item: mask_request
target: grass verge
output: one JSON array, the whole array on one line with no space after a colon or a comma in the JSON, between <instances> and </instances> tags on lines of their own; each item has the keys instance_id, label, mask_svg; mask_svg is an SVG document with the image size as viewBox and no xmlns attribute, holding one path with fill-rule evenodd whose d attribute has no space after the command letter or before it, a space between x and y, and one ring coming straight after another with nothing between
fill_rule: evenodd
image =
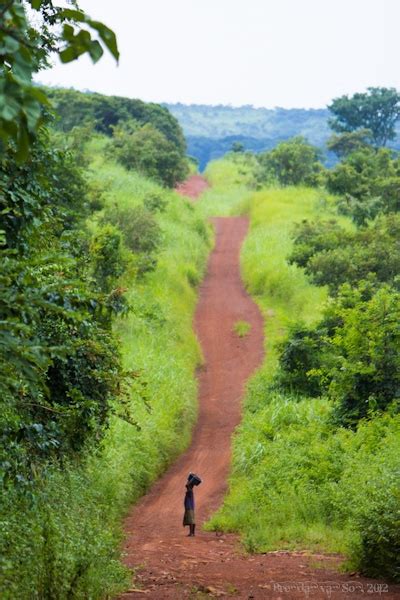
<instances>
[{"instance_id":1,"label":"grass verge","mask_svg":"<svg viewBox=\"0 0 400 600\"><path fill-rule=\"evenodd\" d=\"M316 399L292 397L273 386L278 357L277 344L284 335L290 322L296 320L311 323L318 319L327 296L325 289L312 286L301 270L285 261L291 250L290 231L294 222L307 218L332 217L330 199L322 191L298 188L262 190L247 198L247 206L240 207L251 216L251 229L242 251L242 272L247 288L259 304L265 318L266 358L263 366L250 380L244 402L244 418L234 437L233 462L229 492L221 508L208 523L207 528L239 532L248 551L263 552L278 549L303 549L341 552L348 557L347 567L360 569L370 575L399 579L396 555L400 546L395 516L400 497L398 478L400 471L399 446L400 416L387 414L362 423L356 431L333 427L330 419L331 403L325 398Z\"/></svg>"}]
</instances>

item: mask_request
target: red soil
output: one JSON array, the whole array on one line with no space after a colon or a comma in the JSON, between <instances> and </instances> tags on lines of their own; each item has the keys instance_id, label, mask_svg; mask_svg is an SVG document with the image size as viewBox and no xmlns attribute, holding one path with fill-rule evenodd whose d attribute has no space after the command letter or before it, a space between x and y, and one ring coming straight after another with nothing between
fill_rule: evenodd
<instances>
[{"instance_id":1,"label":"red soil","mask_svg":"<svg viewBox=\"0 0 400 600\"><path fill-rule=\"evenodd\" d=\"M190 447L132 510L126 521L126 564L137 569L135 587L121 595L121 599L144 597L154 600L217 597L287 600L309 598L324 598L343 599L364 596L393 600L400 597L400 586L393 586L354 576L341 574L336 570L342 560L339 556L278 552L249 556L242 551L237 536L230 534L218 535L201 531L201 525L220 505L226 492L231 453L231 435L240 420L242 397L246 380L261 363L263 356L263 321L258 308L243 288L239 271L239 251L248 228L248 221L244 218L216 218L214 222L217 234L216 245L209 262L207 276L200 290L200 297L195 317L195 328L203 350L205 364L199 371L199 416ZM188 538L182 525L184 488L187 475L191 470L201 475L203 483L195 489L197 526L196 537ZM238 319L251 323L251 332L241 339L231 330Z\"/></svg>"},{"instance_id":2,"label":"red soil","mask_svg":"<svg viewBox=\"0 0 400 600\"><path fill-rule=\"evenodd\" d=\"M200 175L193 175L185 181L180 184L176 187L176 191L180 194L188 197L194 200L198 198L209 186L208 182Z\"/></svg>"}]
</instances>

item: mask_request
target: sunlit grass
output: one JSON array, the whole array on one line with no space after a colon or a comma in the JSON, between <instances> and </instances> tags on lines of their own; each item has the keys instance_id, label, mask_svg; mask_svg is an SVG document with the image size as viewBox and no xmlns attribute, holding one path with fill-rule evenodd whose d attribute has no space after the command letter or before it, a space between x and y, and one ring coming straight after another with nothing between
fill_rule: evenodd
<instances>
[{"instance_id":1,"label":"sunlit grass","mask_svg":"<svg viewBox=\"0 0 400 600\"><path fill-rule=\"evenodd\" d=\"M258 303L264 316L266 356L263 366L249 381L245 398L243 419L234 437L232 469L229 492L221 508L206 525L208 529L240 532L246 550L253 552L265 552L278 549L339 552L348 557L347 568L374 568L365 556L365 550L382 525L396 538L396 487L393 482L400 468L399 451L400 416L387 414L361 424L356 431L335 427L330 418L332 406L327 398L300 398L281 391L274 383L278 357L277 344L285 336L289 323L300 320L310 325L318 320L327 297L326 289L313 286L302 270L286 262L293 245L291 234L294 223L304 219L335 218L347 229L354 227L349 221L336 215L333 209L333 200L324 191L302 188L264 189L247 197L247 206L240 207L250 215L251 229L242 249L241 262L243 278L248 289ZM374 512L378 513L390 502L390 520L381 520L367 539L364 534ZM390 571L391 557L385 556L386 565L393 577L395 566Z\"/></svg>"}]
</instances>

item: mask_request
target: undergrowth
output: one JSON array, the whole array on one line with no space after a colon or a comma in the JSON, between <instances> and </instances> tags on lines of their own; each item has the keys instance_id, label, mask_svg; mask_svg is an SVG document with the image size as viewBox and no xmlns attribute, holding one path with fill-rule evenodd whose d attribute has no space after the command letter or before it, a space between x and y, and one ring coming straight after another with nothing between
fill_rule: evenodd
<instances>
[{"instance_id":1,"label":"undergrowth","mask_svg":"<svg viewBox=\"0 0 400 600\"><path fill-rule=\"evenodd\" d=\"M252 227L242 249L241 262L243 277L248 289L260 306L265 320L266 357L263 366L250 380L244 402L244 418L234 437L233 462L229 492L222 507L207 524L207 529L241 532L245 547L251 552L261 552L279 549L303 549L340 552L347 556L347 567L360 570L369 575L400 579L398 520L400 501L399 416L387 414L362 423L354 430L335 427L330 417L332 409L330 401L324 398L311 399L282 392L275 379L278 363L278 342L284 338L289 325L296 320L311 324L319 319L327 294L327 289L311 285L302 269L285 262L292 248L290 233L294 223L306 219L338 217L332 211L332 199L320 189L288 188L257 191L241 205L241 212L249 213ZM353 227L346 219L338 218L345 228Z\"/></svg>"},{"instance_id":2,"label":"undergrowth","mask_svg":"<svg viewBox=\"0 0 400 600\"><path fill-rule=\"evenodd\" d=\"M129 219L129 213L149 199L163 209L153 213L162 233L155 267L140 278L135 277L135 265L127 269L120 283L125 289L131 311L116 323L115 332L121 341L125 370L131 373L127 406L117 407L101 448L80 464L65 464L62 470L57 466L49 467L46 477L35 481L34 494L11 490L0 503L0 596L8 600L27 600L49 598L53 600L109 598L126 587L129 575L120 562L121 521L125 512L188 443L196 415L197 389L195 370L201 359L199 347L192 329L192 320L197 294L196 287L202 279L210 246L210 231L194 206L173 192L164 190L154 183L104 157L104 139L96 138L89 144L91 185L95 202L101 209L89 225L95 235L107 212L120 213Z\"/></svg>"}]
</instances>

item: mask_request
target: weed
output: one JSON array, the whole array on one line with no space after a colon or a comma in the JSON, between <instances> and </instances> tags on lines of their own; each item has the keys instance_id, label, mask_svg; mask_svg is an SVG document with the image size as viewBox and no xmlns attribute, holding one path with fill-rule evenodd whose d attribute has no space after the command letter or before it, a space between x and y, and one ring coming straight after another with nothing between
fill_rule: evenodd
<instances>
[{"instance_id":1,"label":"weed","mask_svg":"<svg viewBox=\"0 0 400 600\"><path fill-rule=\"evenodd\" d=\"M251 324L246 321L242 320L240 320L235 323L233 327L233 330L236 335L241 338L246 337L249 333L251 329Z\"/></svg>"}]
</instances>

